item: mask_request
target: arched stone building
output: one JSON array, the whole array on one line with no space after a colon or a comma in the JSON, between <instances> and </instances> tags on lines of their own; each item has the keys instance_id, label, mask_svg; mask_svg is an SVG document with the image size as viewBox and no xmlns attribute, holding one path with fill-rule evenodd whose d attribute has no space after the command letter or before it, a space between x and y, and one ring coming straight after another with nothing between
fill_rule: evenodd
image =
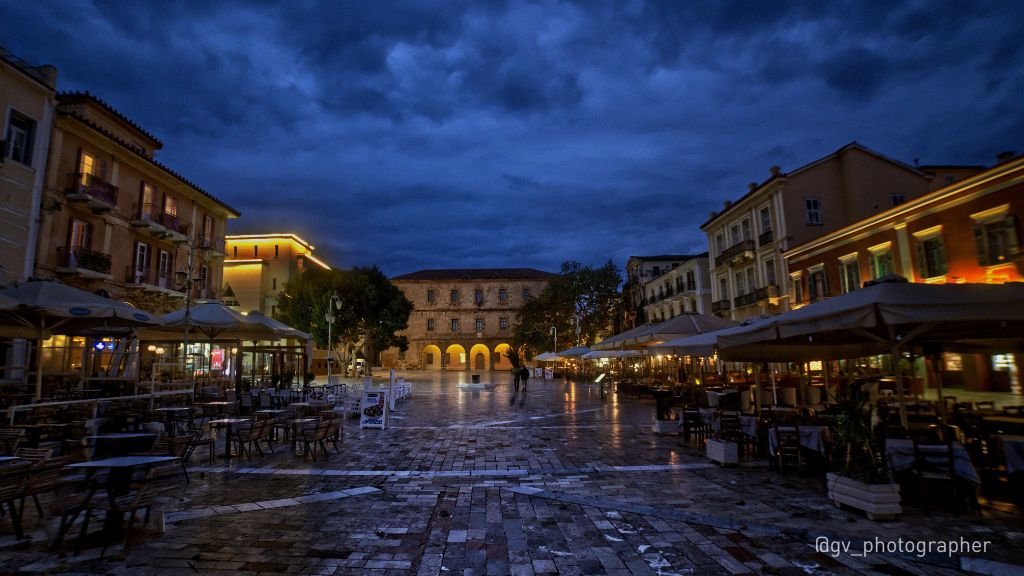
<instances>
[{"instance_id":1,"label":"arched stone building","mask_svg":"<svg viewBox=\"0 0 1024 576\"><path fill-rule=\"evenodd\" d=\"M555 274L529 268L504 268L500 269L450 269L422 270L390 279L414 305L409 320L409 328L402 333L409 339L409 348L404 354L394 348L381 352L381 365L386 368L437 370L468 370L477 371L510 369L511 365L505 355L511 343L517 313L525 302L541 293Z\"/></svg>"}]
</instances>

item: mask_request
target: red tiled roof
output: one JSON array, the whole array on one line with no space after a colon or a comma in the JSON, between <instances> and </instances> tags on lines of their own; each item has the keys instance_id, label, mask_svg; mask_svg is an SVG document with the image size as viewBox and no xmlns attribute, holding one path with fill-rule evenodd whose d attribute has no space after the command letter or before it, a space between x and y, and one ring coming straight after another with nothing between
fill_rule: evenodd
<instances>
[{"instance_id":1,"label":"red tiled roof","mask_svg":"<svg viewBox=\"0 0 1024 576\"><path fill-rule=\"evenodd\" d=\"M165 165L151 158L140 152L101 126L93 122L74 112L66 111L58 111L58 115L72 118L80 122L102 134L141 159L159 168L173 177L179 180L221 206L225 208L237 217L240 217L240 212L211 194Z\"/></svg>"},{"instance_id":2,"label":"red tiled roof","mask_svg":"<svg viewBox=\"0 0 1024 576\"><path fill-rule=\"evenodd\" d=\"M58 104L71 103L86 101L94 103L107 111L150 139L157 143L159 147L163 146L162 141L123 114L101 99L87 91L80 92L76 91L74 92L61 92L57 94Z\"/></svg>"},{"instance_id":3,"label":"red tiled roof","mask_svg":"<svg viewBox=\"0 0 1024 576\"><path fill-rule=\"evenodd\" d=\"M530 268L498 268L494 269L442 269L422 270L390 278L393 281L438 280L446 281L451 280L547 280L557 276L556 274Z\"/></svg>"}]
</instances>

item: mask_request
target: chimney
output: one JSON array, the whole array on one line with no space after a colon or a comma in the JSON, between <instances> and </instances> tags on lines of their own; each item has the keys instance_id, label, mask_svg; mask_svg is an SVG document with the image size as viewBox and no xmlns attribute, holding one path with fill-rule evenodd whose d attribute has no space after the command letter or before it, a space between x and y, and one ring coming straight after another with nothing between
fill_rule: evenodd
<instances>
[{"instance_id":1,"label":"chimney","mask_svg":"<svg viewBox=\"0 0 1024 576\"><path fill-rule=\"evenodd\" d=\"M725 200L723 203L723 208L724 210L728 210L731 206L732 205L732 201L730 200Z\"/></svg>"},{"instance_id":2,"label":"chimney","mask_svg":"<svg viewBox=\"0 0 1024 576\"><path fill-rule=\"evenodd\" d=\"M52 65L43 65L36 68L44 75L45 83L51 88L56 90L57 86L58 71L56 67Z\"/></svg>"},{"instance_id":3,"label":"chimney","mask_svg":"<svg viewBox=\"0 0 1024 576\"><path fill-rule=\"evenodd\" d=\"M781 167L777 165L774 165L770 167L770 172L772 176L773 177L777 177L780 175Z\"/></svg>"},{"instance_id":4,"label":"chimney","mask_svg":"<svg viewBox=\"0 0 1024 576\"><path fill-rule=\"evenodd\" d=\"M751 193L752 192L757 189L759 183L755 182L751 182L749 183L748 184L748 189Z\"/></svg>"},{"instance_id":5,"label":"chimney","mask_svg":"<svg viewBox=\"0 0 1024 576\"><path fill-rule=\"evenodd\" d=\"M711 211L709 214L709 220L712 219L716 218L718 216L718 212L716 211Z\"/></svg>"},{"instance_id":6,"label":"chimney","mask_svg":"<svg viewBox=\"0 0 1024 576\"><path fill-rule=\"evenodd\" d=\"M996 155L997 163L1002 163L1010 160L1016 156L1016 152L1011 150L1012 151L1005 151L1001 152Z\"/></svg>"}]
</instances>

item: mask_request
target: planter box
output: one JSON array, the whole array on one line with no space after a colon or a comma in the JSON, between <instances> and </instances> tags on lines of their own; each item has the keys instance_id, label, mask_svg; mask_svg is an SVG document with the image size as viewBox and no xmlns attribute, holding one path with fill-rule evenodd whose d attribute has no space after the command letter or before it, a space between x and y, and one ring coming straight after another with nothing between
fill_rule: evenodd
<instances>
[{"instance_id":1,"label":"planter box","mask_svg":"<svg viewBox=\"0 0 1024 576\"><path fill-rule=\"evenodd\" d=\"M723 466L730 465L736 465L738 462L738 445L733 442L713 438L706 441L706 455L709 460L716 462Z\"/></svg>"},{"instance_id":2,"label":"planter box","mask_svg":"<svg viewBox=\"0 0 1024 576\"><path fill-rule=\"evenodd\" d=\"M655 434L662 434L679 435L679 426L677 421L673 420L659 420L655 419L652 428L652 432Z\"/></svg>"},{"instance_id":3,"label":"planter box","mask_svg":"<svg viewBox=\"0 0 1024 576\"><path fill-rule=\"evenodd\" d=\"M869 520L887 520L896 518L902 512L899 485L895 483L883 484L867 484L847 477L832 473L827 473L828 496L837 507L846 506L865 512Z\"/></svg>"}]
</instances>

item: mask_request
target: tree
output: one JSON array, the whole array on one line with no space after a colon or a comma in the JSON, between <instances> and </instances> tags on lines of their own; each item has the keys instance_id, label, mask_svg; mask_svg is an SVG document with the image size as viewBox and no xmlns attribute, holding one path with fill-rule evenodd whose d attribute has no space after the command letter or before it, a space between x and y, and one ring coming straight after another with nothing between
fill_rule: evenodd
<instances>
[{"instance_id":1,"label":"tree","mask_svg":"<svg viewBox=\"0 0 1024 576\"><path fill-rule=\"evenodd\" d=\"M406 328L412 305L400 290L391 283L378 268L356 267L349 270L332 270L310 269L286 284L284 290L278 297L278 319L296 328L310 333L319 347L339 349L343 365L354 362L357 351L361 349L365 357L371 357L374 349L397 347L404 352L408 347L406 336L400 336L396 333ZM328 325L326 321L332 294L337 294L342 306L331 311L335 318L331 331L331 342L328 344Z\"/></svg>"},{"instance_id":2,"label":"tree","mask_svg":"<svg viewBox=\"0 0 1024 576\"><path fill-rule=\"evenodd\" d=\"M619 286L623 280L618 269L610 260L598 269L572 261L566 261L562 265L560 274L551 280L541 294L524 305L518 313L515 334L516 347L534 351L548 350L554 346L553 328L557 329L559 337L559 347L569 347L576 344L589 345L608 332L620 304Z\"/></svg>"}]
</instances>

